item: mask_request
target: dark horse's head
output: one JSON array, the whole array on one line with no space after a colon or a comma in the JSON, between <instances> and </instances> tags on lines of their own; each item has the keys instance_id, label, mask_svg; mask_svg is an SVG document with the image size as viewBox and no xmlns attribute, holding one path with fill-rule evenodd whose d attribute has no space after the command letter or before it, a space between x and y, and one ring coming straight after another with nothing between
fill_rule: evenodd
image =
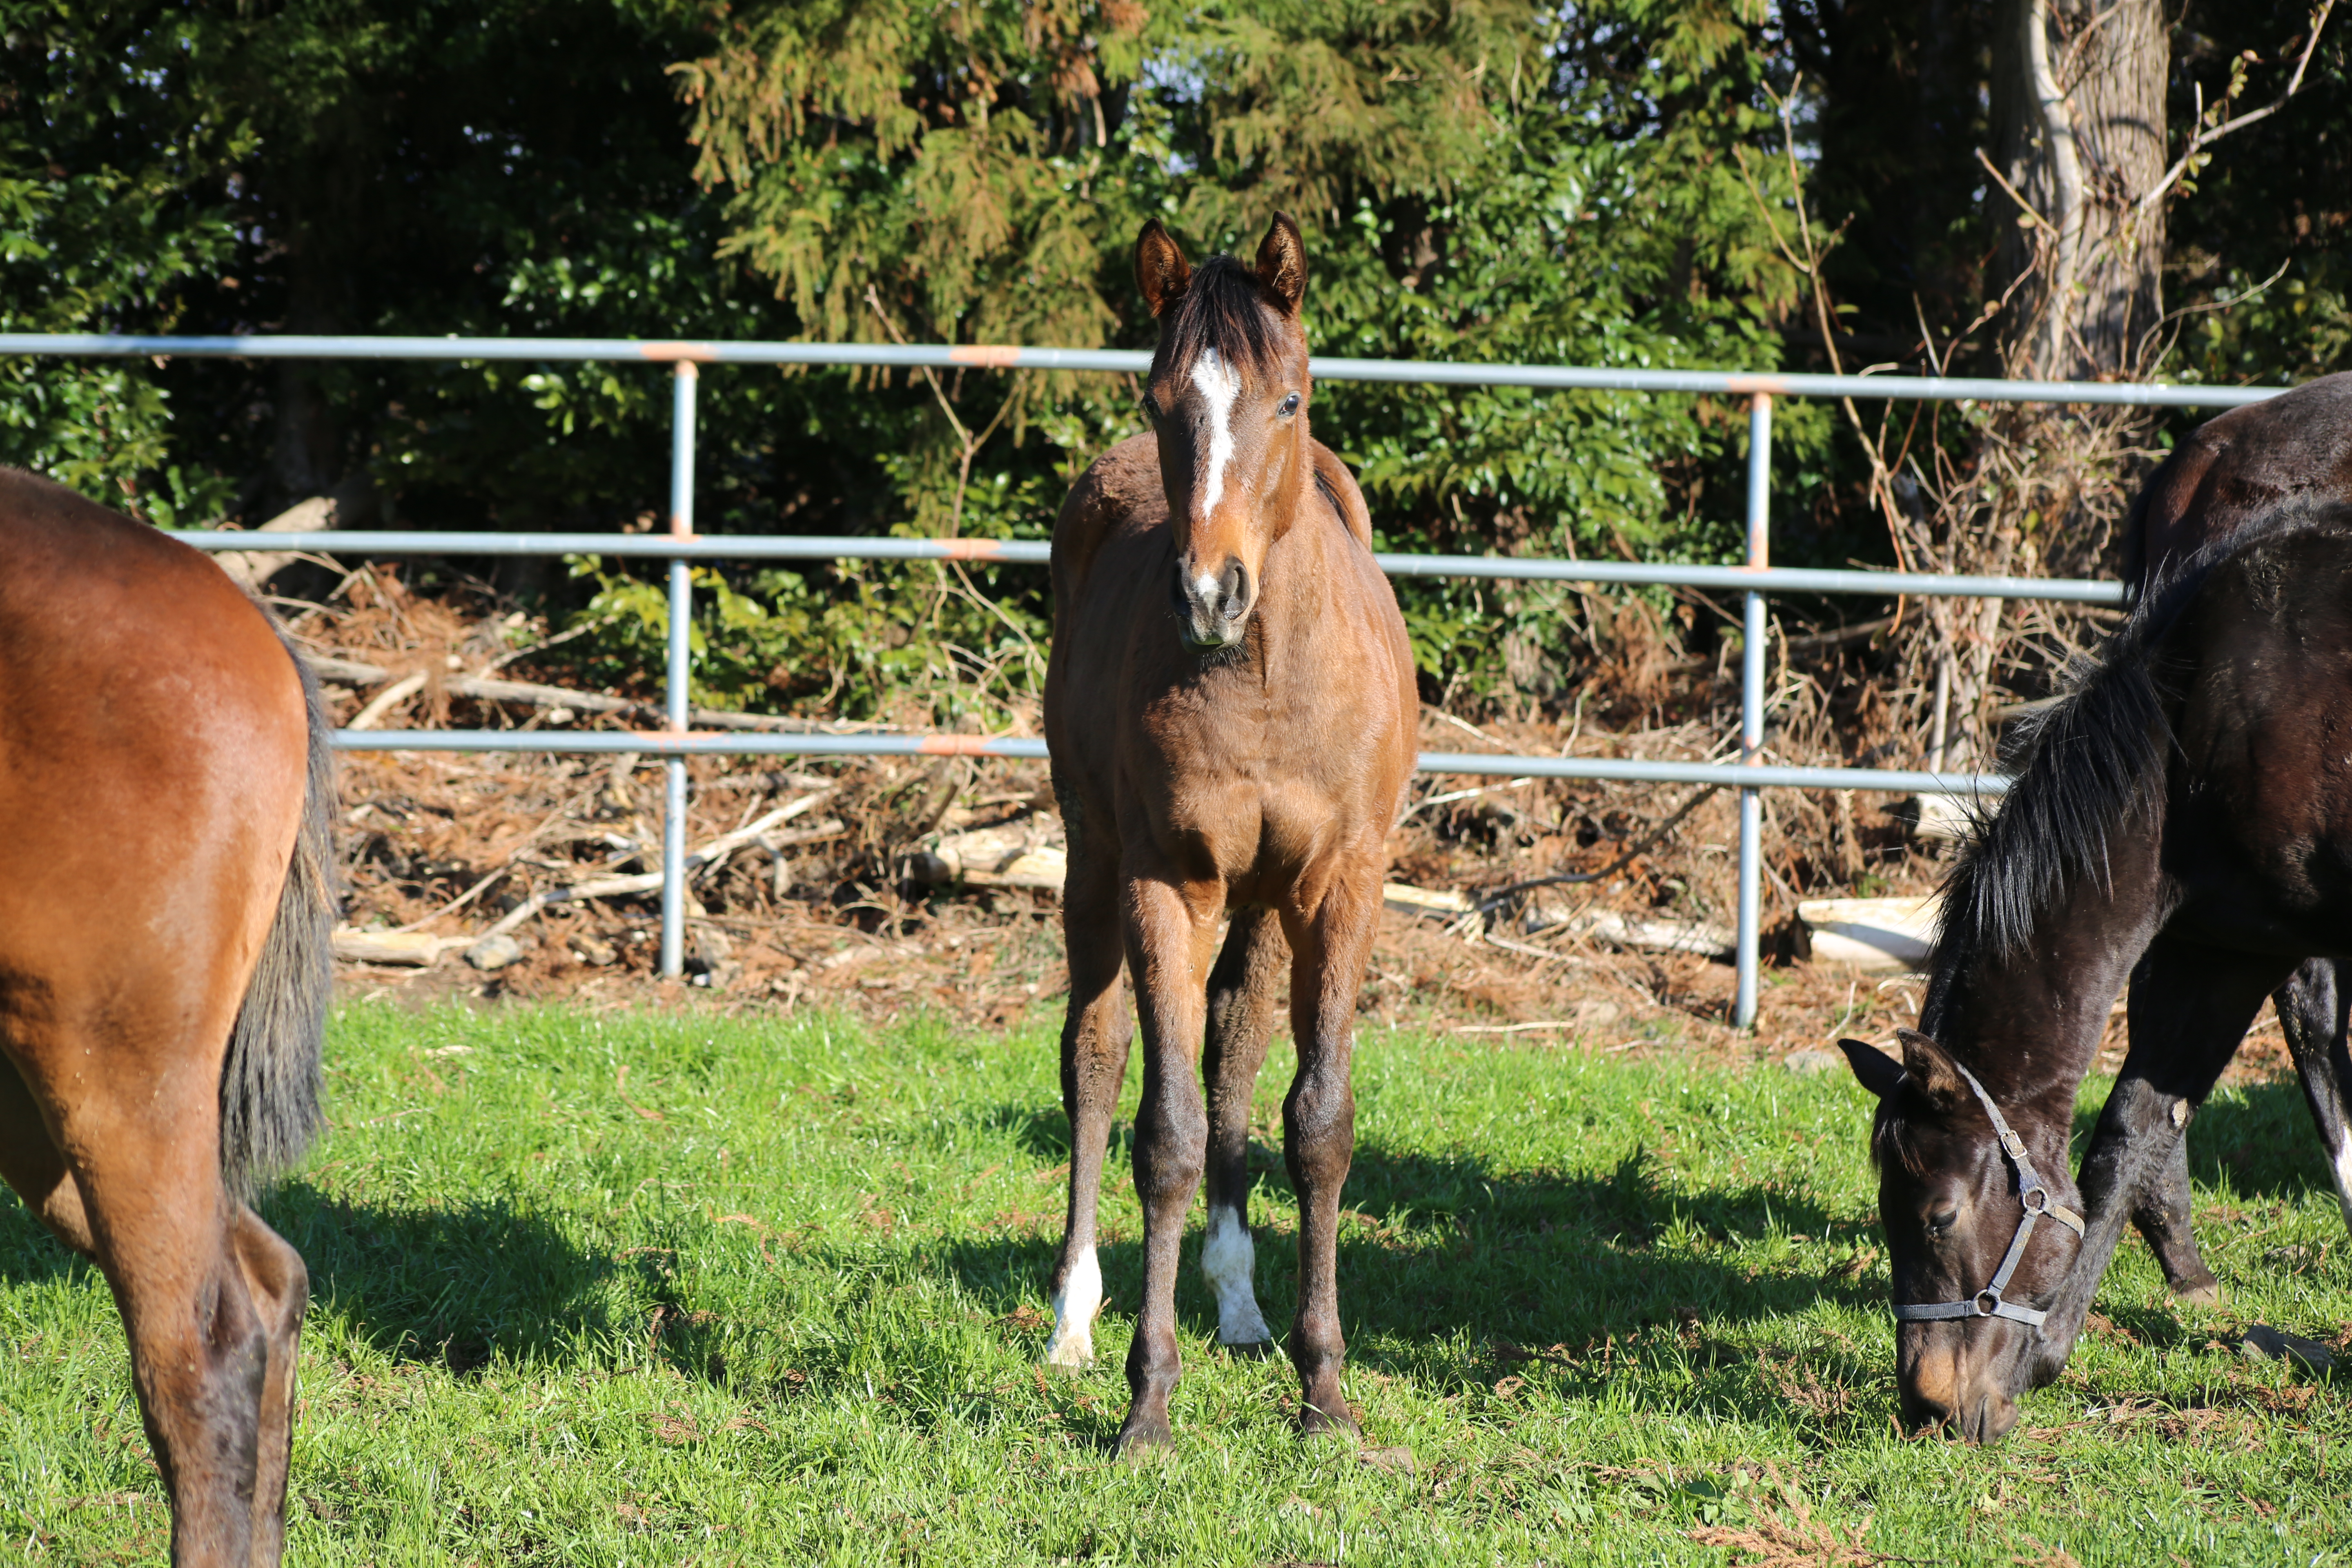
<instances>
[{"instance_id":1,"label":"dark horse's head","mask_svg":"<svg viewBox=\"0 0 2352 1568\"><path fill-rule=\"evenodd\" d=\"M1840 1041L1857 1079L1879 1099L1871 1145L1880 1179L1880 1215L1890 1250L1900 1398L1906 1430L1952 1426L1971 1442L1997 1442L2017 1423L2016 1399L2037 1375L2038 1313L2046 1309L2081 1251L2080 1235L2057 1217L2077 1214L2082 1204L2068 1169L2064 1114L2053 1133L2046 1106L1991 1108L1953 1056L1927 1035L1903 1029L1901 1063L1860 1040ZM2030 1207L2037 1216L2008 1280L1994 1286ZM1954 1315L1904 1321L1906 1314L1940 1308ZM1994 1114L2018 1141L2005 1148Z\"/></svg>"},{"instance_id":2,"label":"dark horse's head","mask_svg":"<svg viewBox=\"0 0 2352 1568\"><path fill-rule=\"evenodd\" d=\"M1307 350L1298 312L1306 281L1303 245L1293 219L1276 213L1253 268L1219 255L1194 269L1156 218L1139 237L1136 265L1139 287L1161 330L1142 405L1154 427L1177 552L1171 590L1181 637L1190 647L1205 652L1239 644L1259 594L1265 550L1289 526L1309 472Z\"/></svg>"}]
</instances>

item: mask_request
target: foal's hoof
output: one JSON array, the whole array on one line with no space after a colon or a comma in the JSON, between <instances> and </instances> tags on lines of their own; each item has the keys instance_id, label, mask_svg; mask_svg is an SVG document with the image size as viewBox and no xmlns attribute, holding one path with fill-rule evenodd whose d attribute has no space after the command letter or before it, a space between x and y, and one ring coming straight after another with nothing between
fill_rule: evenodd
<instances>
[{"instance_id":1,"label":"foal's hoof","mask_svg":"<svg viewBox=\"0 0 2352 1568\"><path fill-rule=\"evenodd\" d=\"M1174 1447L1171 1428L1165 1415L1154 1416L1129 1414L1113 1444L1114 1456L1123 1460L1137 1460L1171 1452Z\"/></svg>"},{"instance_id":2,"label":"foal's hoof","mask_svg":"<svg viewBox=\"0 0 2352 1568\"><path fill-rule=\"evenodd\" d=\"M2183 1280L2171 1286L2171 1294L2182 1304L2204 1308L2218 1308L2223 1300L2223 1290L2219 1279L2209 1274L2200 1281Z\"/></svg>"},{"instance_id":3,"label":"foal's hoof","mask_svg":"<svg viewBox=\"0 0 2352 1568\"><path fill-rule=\"evenodd\" d=\"M1265 1360L1275 1354L1275 1346L1270 1340L1230 1343L1219 1341L1219 1348L1231 1357L1240 1360Z\"/></svg>"}]
</instances>

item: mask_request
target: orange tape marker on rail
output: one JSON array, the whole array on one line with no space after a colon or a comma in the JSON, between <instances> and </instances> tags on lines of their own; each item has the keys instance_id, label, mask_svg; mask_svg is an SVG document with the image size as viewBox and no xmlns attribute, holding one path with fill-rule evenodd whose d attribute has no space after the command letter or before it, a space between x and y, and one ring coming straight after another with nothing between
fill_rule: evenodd
<instances>
[{"instance_id":1,"label":"orange tape marker on rail","mask_svg":"<svg viewBox=\"0 0 2352 1568\"><path fill-rule=\"evenodd\" d=\"M976 344L951 346L949 357L953 363L985 368L1013 368L1017 367L1021 350L1018 346Z\"/></svg>"}]
</instances>

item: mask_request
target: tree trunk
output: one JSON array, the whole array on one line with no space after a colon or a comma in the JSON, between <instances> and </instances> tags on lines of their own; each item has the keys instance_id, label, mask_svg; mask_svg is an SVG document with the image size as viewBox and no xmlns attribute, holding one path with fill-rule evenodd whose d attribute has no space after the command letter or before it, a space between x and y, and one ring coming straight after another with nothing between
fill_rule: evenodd
<instances>
[{"instance_id":1,"label":"tree trunk","mask_svg":"<svg viewBox=\"0 0 2352 1568\"><path fill-rule=\"evenodd\" d=\"M1990 210L2004 232L1994 279L2001 289L2032 273L2011 298L2004 344L2011 374L2065 379L2102 379L2131 375L2143 368L2161 311L2160 272L2165 255L2162 203L2139 206L2166 168L2166 99L2169 32L2159 0L2002 0L1995 34L1992 114L1999 165L2040 219L2021 219L2006 193L1989 193Z\"/></svg>"}]
</instances>

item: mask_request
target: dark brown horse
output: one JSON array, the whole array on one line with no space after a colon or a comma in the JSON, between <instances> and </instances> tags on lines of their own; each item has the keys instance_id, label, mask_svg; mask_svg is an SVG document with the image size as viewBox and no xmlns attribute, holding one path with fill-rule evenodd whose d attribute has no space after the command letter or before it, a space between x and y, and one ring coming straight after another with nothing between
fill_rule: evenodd
<instances>
[{"instance_id":1,"label":"dark brown horse","mask_svg":"<svg viewBox=\"0 0 2352 1568\"><path fill-rule=\"evenodd\" d=\"M1120 443L1082 476L1061 512L1052 552L1056 623L1045 704L1047 738L1071 851L1064 901L1071 994L1062 1041L1063 1092L1073 1137L1067 1231L1054 1275L1053 1364L1084 1364L1102 1298L1095 1220L1108 1131L1129 1051L1121 963L1133 974L1145 1041L1133 1170L1146 1213L1144 1298L1126 1365L1133 1400L1118 1438L1122 1451L1170 1442L1168 1402L1180 1373L1172 1300L1184 1222L1206 1167L1209 1215L1201 1263L1220 1305L1219 1342L1246 1354L1272 1348L1254 1292L1246 1156L1249 1110L1286 965L1297 1066L1284 1108L1286 1161L1300 1206L1298 1293L1289 1350L1302 1380L1306 1430L1356 1430L1343 1391L1336 1281L1336 1213L1353 1148L1352 1034L1357 997L1379 913L1386 838L1413 762L1417 698L1409 644L1391 591L1370 554L1368 513L1345 466L1309 437L1303 246L1292 221L1277 215L1252 268L1221 256L1194 269L1155 220L1138 240L1137 276L1161 331L1143 403L1156 432ZM1206 1110L1193 1064L1205 1041Z\"/></svg>"},{"instance_id":2,"label":"dark brown horse","mask_svg":"<svg viewBox=\"0 0 2352 1568\"><path fill-rule=\"evenodd\" d=\"M328 737L314 689L266 614L202 554L39 479L0 469L0 1172L60 1241L96 1260L112 1288L130 1341L138 1401L173 1509L176 1564L275 1563L280 1556L298 1333L308 1294L304 1263L243 1201L251 1176L299 1156L317 1119L319 1047L329 984L331 827Z\"/></svg>"},{"instance_id":3,"label":"dark brown horse","mask_svg":"<svg viewBox=\"0 0 2352 1568\"><path fill-rule=\"evenodd\" d=\"M2181 1133L2238 1046L2261 1003L2311 957L2352 957L2352 508L2297 500L2246 522L2146 595L2094 672L2037 724L2011 793L1954 870L1919 1033L1905 1032L1900 1065L1859 1042L1843 1042L1857 1076L1880 1100L1872 1142L1894 1269L1899 1374L1906 1418L1914 1426L1953 1422L1971 1439L1993 1440L2014 1425L2016 1394L2062 1368L2128 1216L2173 1161ZM2129 976L2130 1050L2084 1161L2080 1195L2065 1167L2074 1107L2115 994Z\"/></svg>"},{"instance_id":4,"label":"dark brown horse","mask_svg":"<svg viewBox=\"0 0 2352 1568\"><path fill-rule=\"evenodd\" d=\"M2250 521L2291 501L2352 503L2352 374L2318 378L2277 397L2229 411L2194 430L2147 479L2126 523L2125 579L2136 594L2209 544L2232 536ZM2272 997L2325 1149L2347 1226L2352 1226L2352 1051L2347 1051L2347 1008L2352 994L2334 958L2314 958L2299 967ZM2145 1194L2134 1216L2177 1293L2191 1300L2219 1301L2219 1285L2199 1255L2189 1230L2187 1143L2180 1140L2168 1164Z\"/></svg>"}]
</instances>

